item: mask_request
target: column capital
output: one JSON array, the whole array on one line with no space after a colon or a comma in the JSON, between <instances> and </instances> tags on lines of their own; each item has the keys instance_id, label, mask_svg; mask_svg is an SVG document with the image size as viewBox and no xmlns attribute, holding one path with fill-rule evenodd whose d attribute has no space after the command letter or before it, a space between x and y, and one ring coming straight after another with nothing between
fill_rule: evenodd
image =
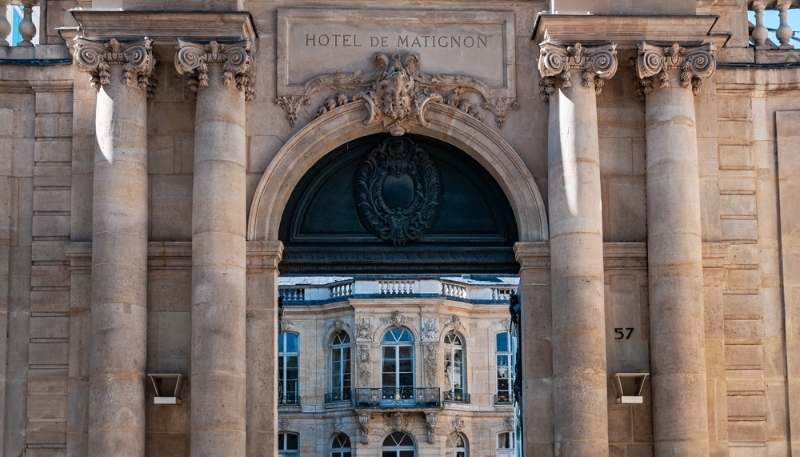
<instances>
[{"instance_id":1,"label":"column capital","mask_svg":"<svg viewBox=\"0 0 800 457\"><path fill-rule=\"evenodd\" d=\"M716 49L712 42L696 47L683 47L676 43L670 46L655 46L642 41L638 46L638 55L634 63L638 88L636 95L643 101L645 96L653 91L653 77L657 75L660 81L659 88L678 87L691 88L693 93L697 94L701 85L701 79L710 77L716 69L716 61L715 57Z\"/></svg>"},{"instance_id":2,"label":"column capital","mask_svg":"<svg viewBox=\"0 0 800 457\"><path fill-rule=\"evenodd\" d=\"M582 87L589 89L593 88L597 94L601 92L605 79L610 79L616 73L618 66L616 44L612 43L604 45L586 47L578 43L573 46L564 46L543 42L540 46L540 55L538 66L541 78L539 83L542 101L548 101L550 95L554 93L555 77L560 75L562 82L562 88L566 89L572 86L570 71L580 72L582 76Z\"/></svg>"},{"instance_id":3,"label":"column capital","mask_svg":"<svg viewBox=\"0 0 800 457\"><path fill-rule=\"evenodd\" d=\"M122 65L122 84L138 87L143 90L151 97L155 89L155 69L156 57L152 51L152 40L146 37L130 41L122 41L115 39L108 41L100 41L92 40L82 37L75 37L73 47L73 52L76 65L80 70L89 73L92 87L98 88L112 83L111 65Z\"/></svg>"},{"instance_id":4,"label":"column capital","mask_svg":"<svg viewBox=\"0 0 800 457\"><path fill-rule=\"evenodd\" d=\"M255 74L253 70L254 58L251 51L252 42L248 39L232 42L223 43L215 41L206 44L186 41L178 39L176 44L175 65L179 74L188 74L192 76L190 83L192 90L196 91L201 87L207 87L209 83L209 65L222 65L222 84L227 87L233 87L245 93L245 100L249 101L253 100Z\"/></svg>"}]
</instances>

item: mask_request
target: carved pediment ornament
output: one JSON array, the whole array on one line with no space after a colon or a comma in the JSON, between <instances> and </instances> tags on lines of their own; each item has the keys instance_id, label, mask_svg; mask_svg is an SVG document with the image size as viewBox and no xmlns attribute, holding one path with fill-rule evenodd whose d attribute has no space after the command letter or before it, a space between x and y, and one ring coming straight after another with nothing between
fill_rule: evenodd
<instances>
[{"instance_id":1,"label":"carved pediment ornament","mask_svg":"<svg viewBox=\"0 0 800 457\"><path fill-rule=\"evenodd\" d=\"M459 316L454 314L451 317L443 326L443 332L447 327L451 327L454 328L452 329L457 331L462 329L462 324Z\"/></svg>"},{"instance_id":2,"label":"carved pediment ornament","mask_svg":"<svg viewBox=\"0 0 800 457\"><path fill-rule=\"evenodd\" d=\"M453 428L455 432L459 432L459 433L463 431L465 427L465 422L461 416L457 416L453 419L452 424Z\"/></svg>"},{"instance_id":3,"label":"carved pediment ornament","mask_svg":"<svg viewBox=\"0 0 800 457\"><path fill-rule=\"evenodd\" d=\"M433 226L439 214L441 195L441 186L438 168L425 151L406 138L388 138L378 147L372 150L361 163L356 180L356 193L359 215L371 231L385 241L390 240L396 246L404 246L408 240L414 240L428 232Z\"/></svg>"},{"instance_id":4,"label":"carved pediment ornament","mask_svg":"<svg viewBox=\"0 0 800 457\"><path fill-rule=\"evenodd\" d=\"M679 72L678 78L680 86L686 88L691 87L693 94L697 94L702 83L702 79L710 77L716 69L716 61L715 57L716 49L713 43L707 43L701 46L686 48L676 44L666 47L657 46L641 42L638 46L638 56L633 62L637 78L636 82L637 88L636 95L640 100L653 91L654 76L658 76L660 88L671 87L670 72Z\"/></svg>"},{"instance_id":5,"label":"carved pediment ornament","mask_svg":"<svg viewBox=\"0 0 800 457\"><path fill-rule=\"evenodd\" d=\"M372 325L370 321L364 318L357 322L356 327L356 338L359 340L372 341L373 329Z\"/></svg>"},{"instance_id":6,"label":"carved pediment ornament","mask_svg":"<svg viewBox=\"0 0 800 457\"><path fill-rule=\"evenodd\" d=\"M305 84L303 94L280 95L275 102L286 111L290 125L294 127L300 107L309 104L310 96L320 90L337 90L341 92L326 100L317 111L318 117L340 106L363 100L369 112L364 124L381 122L385 130L396 136L402 135L409 130L410 125L417 123L426 126L425 109L428 103L446 103L482 120L482 115L479 108L493 112L497 126L502 129L508 111L519 107L515 98L488 98L490 90L486 84L474 78L436 74L428 75L421 71L420 57L414 53L408 55L376 53L372 59L375 71L366 75L361 71L346 75L339 72L318 76Z\"/></svg>"},{"instance_id":7,"label":"carved pediment ornament","mask_svg":"<svg viewBox=\"0 0 800 457\"><path fill-rule=\"evenodd\" d=\"M409 429L409 424L408 413L395 412L384 415L387 425L392 431L397 432L407 430Z\"/></svg>"},{"instance_id":8,"label":"carved pediment ornament","mask_svg":"<svg viewBox=\"0 0 800 457\"><path fill-rule=\"evenodd\" d=\"M155 88L155 69L156 57L152 51L152 40L146 37L138 40L121 42L115 39L105 42L91 40L81 37L75 37L73 46L74 58L76 64L79 69L89 74L92 87L99 89L103 85L111 84L111 78L110 65L123 65L123 78L122 83L147 91L148 97L152 98Z\"/></svg>"},{"instance_id":9,"label":"carved pediment ornament","mask_svg":"<svg viewBox=\"0 0 800 457\"><path fill-rule=\"evenodd\" d=\"M571 71L581 71L582 87L587 88L594 88L597 94L601 92L604 84L604 80L613 77L618 67L616 44L611 43L606 45L586 47L579 43L573 46L561 46L545 42L540 44L540 55L538 66L541 78L539 82L542 101L548 101L550 96L555 92L555 77L560 76L563 89L573 86Z\"/></svg>"},{"instance_id":10,"label":"carved pediment ornament","mask_svg":"<svg viewBox=\"0 0 800 457\"><path fill-rule=\"evenodd\" d=\"M400 311L395 310L391 316L381 318L381 323L386 324L390 324L396 327L400 326L403 324L413 321L413 317L405 316L404 317Z\"/></svg>"},{"instance_id":11,"label":"carved pediment ornament","mask_svg":"<svg viewBox=\"0 0 800 457\"><path fill-rule=\"evenodd\" d=\"M207 87L209 83L208 65L222 65L223 69L222 77L224 86L233 87L244 92L246 101L252 101L254 93L255 75L253 71L253 57L251 51L251 41L247 39L231 43L220 43L212 40L209 44L191 42L178 39L176 44L175 65L179 74L188 74L192 77L189 83L192 90L196 92L201 87Z\"/></svg>"}]
</instances>

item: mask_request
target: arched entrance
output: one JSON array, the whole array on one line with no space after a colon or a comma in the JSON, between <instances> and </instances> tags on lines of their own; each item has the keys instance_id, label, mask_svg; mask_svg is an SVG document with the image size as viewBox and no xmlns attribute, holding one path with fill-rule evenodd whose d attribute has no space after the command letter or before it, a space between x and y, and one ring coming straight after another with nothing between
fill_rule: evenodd
<instances>
[{"instance_id":1,"label":"arched entrance","mask_svg":"<svg viewBox=\"0 0 800 457\"><path fill-rule=\"evenodd\" d=\"M278 267L283 252L282 235L286 235L285 210L295 190L312 168L333 150L356 139L383 133L380 125L363 125L365 106L355 103L340 107L322 116L295 134L278 153L262 177L252 201L248 224L248 260L247 363L248 369L247 390L248 412L247 424L248 454L257 455L256 449L262 451L275 446L274 439L277 429L275 369L273 361L277 356L273 342L279 330L277 326ZM475 118L448 105L431 105L426 114L427 125L415 124L409 130L409 137L427 138L450 145L467 154L497 185L513 215L518 258L520 245L538 244L548 239L548 227L544 205L535 181L515 151L497 134ZM520 291L523 296L526 285L521 283ZM390 236L387 241L398 241Z\"/></svg>"}]
</instances>

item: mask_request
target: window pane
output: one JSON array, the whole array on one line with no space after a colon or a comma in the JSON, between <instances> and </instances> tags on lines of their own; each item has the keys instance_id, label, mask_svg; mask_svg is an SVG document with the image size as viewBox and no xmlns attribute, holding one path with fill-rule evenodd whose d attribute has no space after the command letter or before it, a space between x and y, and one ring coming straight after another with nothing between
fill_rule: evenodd
<instances>
[{"instance_id":1,"label":"window pane","mask_svg":"<svg viewBox=\"0 0 800 457\"><path fill-rule=\"evenodd\" d=\"M497 347L497 352L506 352L510 351L508 338L508 333L499 333L496 335Z\"/></svg>"},{"instance_id":2,"label":"window pane","mask_svg":"<svg viewBox=\"0 0 800 457\"><path fill-rule=\"evenodd\" d=\"M400 451L399 453L399 457L413 457L415 456L415 452L413 450L410 450L406 451Z\"/></svg>"},{"instance_id":3,"label":"window pane","mask_svg":"<svg viewBox=\"0 0 800 457\"><path fill-rule=\"evenodd\" d=\"M286 352L290 352L294 353L298 352L298 335L293 333L289 333L285 335L287 335L286 348Z\"/></svg>"},{"instance_id":4,"label":"window pane","mask_svg":"<svg viewBox=\"0 0 800 457\"><path fill-rule=\"evenodd\" d=\"M287 434L287 444L286 449L289 450L299 450L299 436L295 434Z\"/></svg>"}]
</instances>

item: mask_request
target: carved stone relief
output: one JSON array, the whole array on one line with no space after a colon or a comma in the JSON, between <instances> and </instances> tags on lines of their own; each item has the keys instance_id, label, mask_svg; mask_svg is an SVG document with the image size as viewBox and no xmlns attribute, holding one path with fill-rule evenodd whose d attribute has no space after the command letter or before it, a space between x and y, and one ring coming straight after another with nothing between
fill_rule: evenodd
<instances>
[{"instance_id":1,"label":"carved stone relief","mask_svg":"<svg viewBox=\"0 0 800 457\"><path fill-rule=\"evenodd\" d=\"M284 418L280 418L278 422L278 427L279 431L289 431L290 427L290 422L288 419Z\"/></svg>"},{"instance_id":2,"label":"carved stone relief","mask_svg":"<svg viewBox=\"0 0 800 457\"><path fill-rule=\"evenodd\" d=\"M360 413L359 416L359 424L361 432L361 440L362 444L369 444L369 439L370 427L369 425L371 417L370 413Z\"/></svg>"},{"instance_id":3,"label":"carved stone relief","mask_svg":"<svg viewBox=\"0 0 800 457\"><path fill-rule=\"evenodd\" d=\"M222 77L224 86L233 87L244 92L246 101L252 101L254 93L255 74L253 70L253 59L250 40L243 40L238 42L222 44L215 41L205 44L184 41L179 39L177 43L177 51L175 55L175 65L179 74L188 74L191 78L189 83L192 90L196 92L201 87L207 87L209 83L209 65L222 65L223 70Z\"/></svg>"},{"instance_id":4,"label":"carved stone relief","mask_svg":"<svg viewBox=\"0 0 800 457\"><path fill-rule=\"evenodd\" d=\"M294 328L294 324L290 321L285 319L280 319L280 332L285 333L285 332L289 332Z\"/></svg>"},{"instance_id":5,"label":"carved stone relief","mask_svg":"<svg viewBox=\"0 0 800 457\"><path fill-rule=\"evenodd\" d=\"M435 386L435 379L437 368L437 353L438 343L428 343L423 345L424 355L424 368L426 385L430 387Z\"/></svg>"},{"instance_id":6,"label":"carved stone relief","mask_svg":"<svg viewBox=\"0 0 800 457\"><path fill-rule=\"evenodd\" d=\"M388 413L384 415L388 428L395 432L403 431L409 429L409 424L408 413L396 412Z\"/></svg>"},{"instance_id":7,"label":"carved stone relief","mask_svg":"<svg viewBox=\"0 0 800 457\"><path fill-rule=\"evenodd\" d=\"M435 429L438 418L438 414L434 412L425 413L425 419L427 431L427 441L430 445L435 443Z\"/></svg>"},{"instance_id":8,"label":"carved stone relief","mask_svg":"<svg viewBox=\"0 0 800 457\"><path fill-rule=\"evenodd\" d=\"M666 47L656 46L643 42L638 45L638 56L632 63L636 72L636 96L643 101L646 95L653 91L654 77L658 77L660 88L670 87L670 71L679 71L680 87L691 88L694 95L698 93L702 83L702 79L710 77L716 69L715 48L714 43L708 43L702 46L686 48L676 44Z\"/></svg>"},{"instance_id":9,"label":"carved stone relief","mask_svg":"<svg viewBox=\"0 0 800 457\"><path fill-rule=\"evenodd\" d=\"M404 246L407 241L416 239L428 232L433 226L439 214L441 199L441 181L437 167L425 151L406 138L388 138L378 147L372 150L365 158L360 166L356 180L356 195L359 215L369 229L383 240L389 240L396 246ZM390 104L385 108L398 111L404 108Z\"/></svg>"},{"instance_id":10,"label":"carved stone relief","mask_svg":"<svg viewBox=\"0 0 800 457\"><path fill-rule=\"evenodd\" d=\"M380 322L384 324L390 324L396 327L413 321L414 319L413 317L405 316L399 311L395 310L391 316L381 318Z\"/></svg>"},{"instance_id":11,"label":"carved stone relief","mask_svg":"<svg viewBox=\"0 0 800 457\"><path fill-rule=\"evenodd\" d=\"M478 79L461 76L449 76L436 73L429 75L422 72L420 58L416 53L407 55L378 53L373 56L374 71L365 75L361 70L345 75L339 72L316 77L304 85L304 94L290 94L278 96L275 102L287 112L287 119L292 127L296 124L299 107L309 104L311 95L321 90L341 91L325 101L317 110L317 117L345 104L362 101L369 112L364 124L382 123L385 130L396 136L403 135L413 123L428 125L425 119L425 108L428 103L446 103L481 120L483 116L481 110L489 111L494 115L497 126L502 129L508 112L519 107L517 99L509 97L489 97L490 87Z\"/></svg>"},{"instance_id":12,"label":"carved stone relief","mask_svg":"<svg viewBox=\"0 0 800 457\"><path fill-rule=\"evenodd\" d=\"M75 62L79 69L89 74L92 87L99 89L103 85L111 84L111 78L110 65L123 65L123 84L137 87L147 92L148 98L153 98L156 84L155 71L156 56L152 53L152 39L146 38L132 42L122 43L115 39L105 42L94 41L81 37L75 37L73 47Z\"/></svg>"},{"instance_id":13,"label":"carved stone relief","mask_svg":"<svg viewBox=\"0 0 800 457\"><path fill-rule=\"evenodd\" d=\"M453 330L458 331L462 329L462 324L458 315L452 315L448 321L443 325L443 331L449 327L451 327Z\"/></svg>"},{"instance_id":14,"label":"carved stone relief","mask_svg":"<svg viewBox=\"0 0 800 457\"><path fill-rule=\"evenodd\" d=\"M566 47L545 42L540 44L539 70L541 78L539 82L542 101L548 101L550 96L555 92L555 77L560 76L562 83L562 88L566 89L572 86L572 78L571 71L581 71L581 85L585 88L594 88L597 94L601 92L604 84L604 80L613 77L616 72L618 65L617 53L615 44L609 44L600 46L584 47L579 43L574 46Z\"/></svg>"},{"instance_id":15,"label":"carved stone relief","mask_svg":"<svg viewBox=\"0 0 800 457\"><path fill-rule=\"evenodd\" d=\"M343 428L343 422L342 418L337 416L333 418L333 422L332 427L334 434L338 434L342 432Z\"/></svg>"},{"instance_id":16,"label":"carved stone relief","mask_svg":"<svg viewBox=\"0 0 800 457\"><path fill-rule=\"evenodd\" d=\"M423 323L421 330L422 338L422 342L429 342L438 341L438 328L435 320L428 320Z\"/></svg>"},{"instance_id":17,"label":"carved stone relief","mask_svg":"<svg viewBox=\"0 0 800 457\"><path fill-rule=\"evenodd\" d=\"M368 387L371 378L370 359L371 361L369 344L357 344L358 352L358 360L359 380L362 388Z\"/></svg>"},{"instance_id":18,"label":"carved stone relief","mask_svg":"<svg viewBox=\"0 0 800 457\"><path fill-rule=\"evenodd\" d=\"M370 320L363 318L356 324L356 336L357 340L368 341L372 341L372 336L374 331Z\"/></svg>"},{"instance_id":19,"label":"carved stone relief","mask_svg":"<svg viewBox=\"0 0 800 457\"><path fill-rule=\"evenodd\" d=\"M516 419L512 416L507 416L503 421L503 428L507 430L514 430L516 423Z\"/></svg>"},{"instance_id":20,"label":"carved stone relief","mask_svg":"<svg viewBox=\"0 0 800 457\"><path fill-rule=\"evenodd\" d=\"M463 431L466 425L462 417L461 416L457 416L453 419L452 424L454 431L459 433Z\"/></svg>"}]
</instances>

